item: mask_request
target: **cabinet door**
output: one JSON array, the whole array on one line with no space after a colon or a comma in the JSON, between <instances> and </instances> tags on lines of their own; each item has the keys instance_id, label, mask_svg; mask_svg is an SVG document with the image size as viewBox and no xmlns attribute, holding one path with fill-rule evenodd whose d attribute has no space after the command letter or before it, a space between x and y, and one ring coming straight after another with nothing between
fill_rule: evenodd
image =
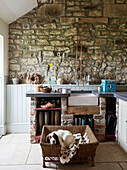
<instances>
[{"instance_id":1,"label":"cabinet door","mask_svg":"<svg viewBox=\"0 0 127 170\"><path fill-rule=\"evenodd\" d=\"M124 100L119 100L119 141L121 144L121 145L125 144L126 147L127 144L127 102L123 101Z\"/></svg>"}]
</instances>

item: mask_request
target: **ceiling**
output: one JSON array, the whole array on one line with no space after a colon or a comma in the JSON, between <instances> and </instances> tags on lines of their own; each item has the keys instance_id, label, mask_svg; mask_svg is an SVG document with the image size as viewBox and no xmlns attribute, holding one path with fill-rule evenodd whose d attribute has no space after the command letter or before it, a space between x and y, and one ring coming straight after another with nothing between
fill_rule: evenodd
<instances>
[{"instance_id":1,"label":"ceiling","mask_svg":"<svg viewBox=\"0 0 127 170\"><path fill-rule=\"evenodd\" d=\"M0 18L2 19L8 24L12 23L14 21L28 12L34 8L38 5L36 0L0 0Z\"/></svg>"}]
</instances>

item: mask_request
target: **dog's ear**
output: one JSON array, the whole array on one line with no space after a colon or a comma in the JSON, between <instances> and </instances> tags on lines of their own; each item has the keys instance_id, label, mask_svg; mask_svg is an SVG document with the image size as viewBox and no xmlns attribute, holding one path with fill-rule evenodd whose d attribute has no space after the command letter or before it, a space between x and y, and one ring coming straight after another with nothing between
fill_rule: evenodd
<instances>
[{"instance_id":1,"label":"dog's ear","mask_svg":"<svg viewBox=\"0 0 127 170\"><path fill-rule=\"evenodd\" d=\"M50 143L50 136L48 134L46 137L46 142L49 143Z\"/></svg>"},{"instance_id":2,"label":"dog's ear","mask_svg":"<svg viewBox=\"0 0 127 170\"><path fill-rule=\"evenodd\" d=\"M56 143L57 144L59 144L59 140L57 135L54 133L53 134L54 139L55 137Z\"/></svg>"}]
</instances>

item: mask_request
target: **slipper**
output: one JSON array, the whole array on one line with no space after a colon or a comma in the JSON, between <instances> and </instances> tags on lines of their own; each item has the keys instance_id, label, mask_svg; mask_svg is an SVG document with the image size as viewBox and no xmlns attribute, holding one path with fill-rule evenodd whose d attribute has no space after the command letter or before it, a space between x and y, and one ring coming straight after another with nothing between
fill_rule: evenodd
<instances>
[{"instance_id":1,"label":"slipper","mask_svg":"<svg viewBox=\"0 0 127 170\"><path fill-rule=\"evenodd\" d=\"M49 101L47 104L43 105L40 106L43 108L51 108L55 107L55 104L51 104Z\"/></svg>"}]
</instances>

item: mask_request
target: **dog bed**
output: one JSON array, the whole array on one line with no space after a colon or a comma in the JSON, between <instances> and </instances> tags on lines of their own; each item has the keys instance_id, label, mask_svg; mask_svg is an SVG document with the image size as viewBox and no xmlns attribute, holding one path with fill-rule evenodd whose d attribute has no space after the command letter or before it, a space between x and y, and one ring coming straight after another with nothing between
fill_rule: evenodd
<instances>
[{"instance_id":1,"label":"dog bed","mask_svg":"<svg viewBox=\"0 0 127 170\"><path fill-rule=\"evenodd\" d=\"M94 158L96 153L96 149L99 143L98 142L95 136L92 131L88 125L82 126L54 126L46 125L44 126L43 126L40 143L42 151L43 161L43 167L45 167L45 162L59 162L60 153L61 149L61 146L58 144L54 144L46 143L46 136L50 133L54 131L56 131L60 129L67 130L69 130L72 134L76 134L79 133L83 136L86 132L87 134L89 139L89 143L81 144L79 144L79 148L76 154L71 160L71 161L80 162L86 162L91 161L91 166L94 166Z\"/></svg>"}]
</instances>

